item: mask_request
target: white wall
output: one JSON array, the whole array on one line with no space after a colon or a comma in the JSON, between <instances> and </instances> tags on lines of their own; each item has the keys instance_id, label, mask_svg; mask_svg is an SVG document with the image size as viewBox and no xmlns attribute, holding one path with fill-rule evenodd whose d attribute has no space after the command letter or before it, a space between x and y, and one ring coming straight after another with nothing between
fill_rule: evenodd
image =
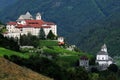
<instances>
[{"instance_id":1,"label":"white wall","mask_svg":"<svg viewBox=\"0 0 120 80\"><path fill-rule=\"evenodd\" d=\"M100 61L98 62L99 66L106 65L108 66L108 61Z\"/></svg>"},{"instance_id":2,"label":"white wall","mask_svg":"<svg viewBox=\"0 0 120 80\"><path fill-rule=\"evenodd\" d=\"M7 25L6 28L8 31L8 33L16 33L20 32L20 29L15 27L14 25Z\"/></svg>"},{"instance_id":3,"label":"white wall","mask_svg":"<svg viewBox=\"0 0 120 80\"><path fill-rule=\"evenodd\" d=\"M57 36L57 25L51 25L51 29L53 33Z\"/></svg>"},{"instance_id":4,"label":"white wall","mask_svg":"<svg viewBox=\"0 0 120 80\"><path fill-rule=\"evenodd\" d=\"M108 61L108 65L112 64L113 62L112 61Z\"/></svg>"},{"instance_id":5,"label":"white wall","mask_svg":"<svg viewBox=\"0 0 120 80\"><path fill-rule=\"evenodd\" d=\"M5 37L9 37L9 38L13 37L14 38L18 38L19 40L20 36L20 33L10 33L8 34L4 34Z\"/></svg>"},{"instance_id":6,"label":"white wall","mask_svg":"<svg viewBox=\"0 0 120 80\"><path fill-rule=\"evenodd\" d=\"M38 36L39 34L40 28L36 28L30 27L29 26L26 28L17 28L13 25L7 25L6 27L8 31L8 36L11 36L9 37L14 36L12 37L16 36L10 33L12 33L16 34L21 33L22 34L31 33L33 35ZM56 36L57 34L57 26L55 25L51 25L50 24L51 28L43 28L45 32L46 37L47 36L51 29L52 31ZM26 22L24 20L20 22L16 22L19 24L26 24ZM47 26L49 25L44 25ZM19 37L19 36L18 35L18 37Z\"/></svg>"},{"instance_id":7,"label":"white wall","mask_svg":"<svg viewBox=\"0 0 120 80\"><path fill-rule=\"evenodd\" d=\"M45 34L47 36L51 29L52 28L44 28Z\"/></svg>"},{"instance_id":8,"label":"white wall","mask_svg":"<svg viewBox=\"0 0 120 80\"><path fill-rule=\"evenodd\" d=\"M97 60L108 60L108 55L97 55L96 59L97 57Z\"/></svg>"},{"instance_id":9,"label":"white wall","mask_svg":"<svg viewBox=\"0 0 120 80\"><path fill-rule=\"evenodd\" d=\"M58 37L58 42L64 42L64 38L62 37Z\"/></svg>"}]
</instances>

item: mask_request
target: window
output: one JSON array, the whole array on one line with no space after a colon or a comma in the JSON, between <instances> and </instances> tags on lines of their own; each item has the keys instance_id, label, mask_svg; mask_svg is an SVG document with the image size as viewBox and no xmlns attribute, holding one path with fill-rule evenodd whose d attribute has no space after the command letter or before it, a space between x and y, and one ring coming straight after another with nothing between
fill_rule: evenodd
<instances>
[{"instance_id":1,"label":"window","mask_svg":"<svg viewBox=\"0 0 120 80\"><path fill-rule=\"evenodd\" d=\"M100 58L101 57L96 58L99 60Z\"/></svg>"},{"instance_id":2,"label":"window","mask_svg":"<svg viewBox=\"0 0 120 80\"><path fill-rule=\"evenodd\" d=\"M104 60L104 57L102 57L102 60Z\"/></svg>"},{"instance_id":3,"label":"window","mask_svg":"<svg viewBox=\"0 0 120 80\"><path fill-rule=\"evenodd\" d=\"M19 30L22 31L22 28Z\"/></svg>"}]
</instances>

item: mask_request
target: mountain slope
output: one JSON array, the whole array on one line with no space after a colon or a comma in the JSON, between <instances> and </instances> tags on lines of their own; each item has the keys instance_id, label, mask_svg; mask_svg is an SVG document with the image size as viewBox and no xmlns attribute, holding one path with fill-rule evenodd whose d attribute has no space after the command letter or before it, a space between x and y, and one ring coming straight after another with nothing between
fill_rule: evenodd
<instances>
[{"instance_id":1,"label":"mountain slope","mask_svg":"<svg viewBox=\"0 0 120 80\"><path fill-rule=\"evenodd\" d=\"M3 58L0 58L0 80L53 80L37 73L30 70L26 68L23 68L7 60Z\"/></svg>"},{"instance_id":2,"label":"mountain slope","mask_svg":"<svg viewBox=\"0 0 120 80\"><path fill-rule=\"evenodd\" d=\"M83 26L98 20L105 17L109 15L115 11L119 10L119 6L118 4L120 3L119 0L114 0L116 1L110 0L100 0L102 1L96 0L65 0L67 1L61 0L56 0L58 1L50 0L45 1L43 0L20 0L15 4L6 8L0 15L0 19L4 21L15 20L17 19L19 15L24 13L28 11L29 11L33 14L35 14L37 12L41 12L46 20L56 22L58 25L60 29L60 30L64 31L64 29L66 33L74 32L79 31L82 26L83 28ZM63 34L65 34L64 32ZM23 4L25 5L22 5Z\"/></svg>"},{"instance_id":3,"label":"mountain slope","mask_svg":"<svg viewBox=\"0 0 120 80\"><path fill-rule=\"evenodd\" d=\"M17 0L9 0L11 1L7 0L0 0L0 11L4 9L6 7L15 3Z\"/></svg>"},{"instance_id":4,"label":"mountain slope","mask_svg":"<svg viewBox=\"0 0 120 80\"><path fill-rule=\"evenodd\" d=\"M112 56L117 56L115 55L119 56L120 55L119 51L120 53L120 48L119 50L120 45L117 44L120 44L120 19L118 16L120 16L120 14L118 13L114 13L116 14L113 14L104 20L100 22L96 22L96 24L93 24L89 25L89 30L87 26L86 29L83 30L85 31L79 32L76 34L70 34L72 35L67 38L69 38L69 42L72 43L77 44L77 46L81 47L79 48L87 52L89 52L93 54L96 54L100 49L103 44L106 43L108 48L108 53ZM77 38L75 37L79 36L79 38ZM72 40L73 39L75 40Z\"/></svg>"},{"instance_id":5,"label":"mountain slope","mask_svg":"<svg viewBox=\"0 0 120 80\"><path fill-rule=\"evenodd\" d=\"M88 24L93 23L96 21L97 21L102 18L105 18L111 14L115 12L120 10L119 3L120 5L120 1L118 0L113 1L113 0L80 0L65 0L67 1L61 0L56 0L58 1L50 0L45 1L43 0L19 0L21 1L17 1L17 3L13 5L8 7L0 13L0 18L1 20L6 22L7 21L16 20L18 17L20 15L28 11L29 11L33 14L38 13L36 12L41 12L43 16L43 18L49 21L52 21L58 24L59 27L57 28L60 30L58 30L60 34L68 35L69 33L79 31L86 25L90 25ZM62 33L61 31L62 29ZM25 5L22 5L23 4Z\"/></svg>"}]
</instances>

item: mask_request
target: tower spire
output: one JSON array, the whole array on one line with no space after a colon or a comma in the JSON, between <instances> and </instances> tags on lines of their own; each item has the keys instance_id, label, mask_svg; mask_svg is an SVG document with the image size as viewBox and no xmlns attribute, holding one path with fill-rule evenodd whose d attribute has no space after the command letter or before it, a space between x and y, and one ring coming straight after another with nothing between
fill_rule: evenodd
<instances>
[{"instance_id":1,"label":"tower spire","mask_svg":"<svg viewBox=\"0 0 120 80\"><path fill-rule=\"evenodd\" d=\"M101 51L107 52L107 47L105 43L101 48Z\"/></svg>"},{"instance_id":2,"label":"tower spire","mask_svg":"<svg viewBox=\"0 0 120 80\"><path fill-rule=\"evenodd\" d=\"M41 15L42 14L38 13L36 15L36 20L41 20Z\"/></svg>"}]
</instances>

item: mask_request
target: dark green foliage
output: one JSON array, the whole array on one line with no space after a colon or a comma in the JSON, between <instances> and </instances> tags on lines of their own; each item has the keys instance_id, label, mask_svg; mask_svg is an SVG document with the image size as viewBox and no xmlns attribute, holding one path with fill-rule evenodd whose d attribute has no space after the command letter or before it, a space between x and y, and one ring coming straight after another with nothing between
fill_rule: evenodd
<instances>
[{"instance_id":1,"label":"dark green foliage","mask_svg":"<svg viewBox=\"0 0 120 80\"><path fill-rule=\"evenodd\" d=\"M39 39L43 40L47 39L46 38L45 32L43 28L41 28L39 32Z\"/></svg>"},{"instance_id":2,"label":"dark green foliage","mask_svg":"<svg viewBox=\"0 0 120 80\"><path fill-rule=\"evenodd\" d=\"M8 59L10 58L6 55L2 56L6 59Z\"/></svg>"},{"instance_id":3,"label":"dark green foliage","mask_svg":"<svg viewBox=\"0 0 120 80\"><path fill-rule=\"evenodd\" d=\"M89 65L95 65L96 56L95 58L95 56L91 58L89 62Z\"/></svg>"},{"instance_id":4,"label":"dark green foliage","mask_svg":"<svg viewBox=\"0 0 120 80\"><path fill-rule=\"evenodd\" d=\"M13 50L18 51L19 51L19 46L17 41L13 38L9 38L5 37L1 34L0 35L0 47L2 47Z\"/></svg>"},{"instance_id":5,"label":"dark green foliage","mask_svg":"<svg viewBox=\"0 0 120 80\"><path fill-rule=\"evenodd\" d=\"M95 73L99 72L97 68L98 67L92 67L91 70L92 73Z\"/></svg>"},{"instance_id":6,"label":"dark green foliage","mask_svg":"<svg viewBox=\"0 0 120 80\"><path fill-rule=\"evenodd\" d=\"M81 51L77 46L76 48L75 46L74 51L78 52L82 52Z\"/></svg>"},{"instance_id":7,"label":"dark green foliage","mask_svg":"<svg viewBox=\"0 0 120 80\"><path fill-rule=\"evenodd\" d=\"M97 53L100 49L103 44L106 43L106 44L108 48L108 52L111 56L120 55L119 53L120 51L119 46L120 48L120 45L118 45L120 42L120 30L119 25L120 25L119 21L120 23L120 18L117 16L120 16L120 14L119 13L115 13L117 14L114 14L110 16L106 19L100 22L96 22L96 24L92 24L88 26L90 27L85 27L87 28L76 35L72 34L74 35L70 34L72 35L70 39L69 37L69 42L76 44L77 44L77 47L78 45L80 49L86 52L88 52L96 55ZM79 38L76 37L79 36ZM75 40L72 40L73 39Z\"/></svg>"},{"instance_id":8,"label":"dark green foliage","mask_svg":"<svg viewBox=\"0 0 120 80\"><path fill-rule=\"evenodd\" d=\"M120 80L119 71L115 73L114 72L109 70L104 70L106 71L102 71L98 72L99 76L99 79L97 80Z\"/></svg>"},{"instance_id":9,"label":"dark green foliage","mask_svg":"<svg viewBox=\"0 0 120 80\"><path fill-rule=\"evenodd\" d=\"M76 68L71 69L67 72L69 73L69 77L68 80L90 80L90 79L87 72L82 68L80 67L78 67Z\"/></svg>"},{"instance_id":10,"label":"dark green foliage","mask_svg":"<svg viewBox=\"0 0 120 80\"><path fill-rule=\"evenodd\" d=\"M61 67L57 64L56 64L54 60L50 60L46 58L42 57L39 57L39 54L35 56L32 56L28 59L21 58L17 56L14 55L6 58L22 66L26 66L26 67L30 68L35 71L43 74L50 77L54 78L56 80L90 80L88 74L84 69L80 67L74 68L68 70L63 67Z\"/></svg>"},{"instance_id":11,"label":"dark green foliage","mask_svg":"<svg viewBox=\"0 0 120 80\"><path fill-rule=\"evenodd\" d=\"M111 64L108 68L108 70L116 73L117 71L118 73L118 66L114 64Z\"/></svg>"},{"instance_id":12,"label":"dark green foliage","mask_svg":"<svg viewBox=\"0 0 120 80\"><path fill-rule=\"evenodd\" d=\"M1 0L0 5L0 11L4 9L6 7L15 3L17 0L11 0L9 3L9 0Z\"/></svg>"},{"instance_id":13,"label":"dark green foliage","mask_svg":"<svg viewBox=\"0 0 120 80\"><path fill-rule=\"evenodd\" d=\"M46 47L53 46L58 46L58 41L48 40L39 40L39 47L48 46Z\"/></svg>"},{"instance_id":14,"label":"dark green foliage","mask_svg":"<svg viewBox=\"0 0 120 80\"><path fill-rule=\"evenodd\" d=\"M0 33L5 33L7 31L5 27L3 26L4 27L0 27Z\"/></svg>"},{"instance_id":15,"label":"dark green foliage","mask_svg":"<svg viewBox=\"0 0 120 80\"><path fill-rule=\"evenodd\" d=\"M39 41L37 37L32 35L29 33L27 34L29 35L21 35L20 38L20 45L23 46L32 46L37 47L38 45L38 41Z\"/></svg>"},{"instance_id":16,"label":"dark green foliage","mask_svg":"<svg viewBox=\"0 0 120 80\"><path fill-rule=\"evenodd\" d=\"M74 65L69 65L69 62L71 61L67 60L59 59L59 62L56 61L58 61L58 57L57 59L50 59L43 57L40 56L40 53L37 54L33 55L32 55L28 58L25 59L17 56L16 55L8 56L10 57L6 56L3 56L6 58L22 66L24 66L28 68L32 69L32 70L42 74L48 76L52 78L54 78L54 80L119 80L120 76L119 78L119 71L118 73L114 73L110 71L106 70L106 71L95 72L95 70L93 73L89 72L87 72L84 68L80 67L72 66ZM68 59L70 59L69 57Z\"/></svg>"},{"instance_id":17,"label":"dark green foliage","mask_svg":"<svg viewBox=\"0 0 120 80\"><path fill-rule=\"evenodd\" d=\"M1 22L0 20L0 25L5 25Z\"/></svg>"},{"instance_id":18,"label":"dark green foliage","mask_svg":"<svg viewBox=\"0 0 120 80\"><path fill-rule=\"evenodd\" d=\"M0 32L1 34L5 32L6 32L5 23L4 25L1 21L0 23Z\"/></svg>"},{"instance_id":19,"label":"dark green foliage","mask_svg":"<svg viewBox=\"0 0 120 80\"><path fill-rule=\"evenodd\" d=\"M107 76L106 79L107 80L117 80L116 75L115 74L111 74Z\"/></svg>"},{"instance_id":20,"label":"dark green foliage","mask_svg":"<svg viewBox=\"0 0 120 80\"><path fill-rule=\"evenodd\" d=\"M47 36L47 39L55 40L56 38L57 37L53 34L52 30L50 30Z\"/></svg>"}]
</instances>

